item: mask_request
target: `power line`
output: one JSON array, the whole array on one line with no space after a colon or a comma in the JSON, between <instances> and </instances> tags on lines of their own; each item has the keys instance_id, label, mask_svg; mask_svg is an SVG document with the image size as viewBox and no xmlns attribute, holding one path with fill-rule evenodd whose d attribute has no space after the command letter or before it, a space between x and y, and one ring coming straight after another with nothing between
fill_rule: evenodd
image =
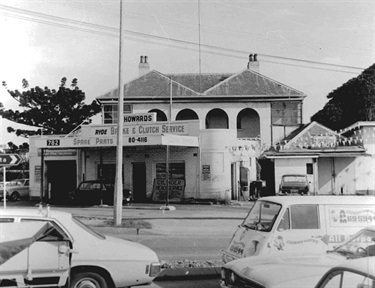
<instances>
[{"instance_id":1,"label":"power line","mask_svg":"<svg viewBox=\"0 0 375 288\"><path fill-rule=\"evenodd\" d=\"M2 14L11 17L43 24L45 24L62 28L66 28L77 31L91 33L103 36L115 37L119 37L119 33L118 29L112 27L64 18L63 17L53 16L37 12L6 6L0 4L0 12ZM224 53L231 53L243 55L248 55L249 51L244 51L221 47L206 44L202 44L189 41L165 37L127 30L123 30L124 33L135 35L139 37L148 39L152 38L161 41L165 41L165 40L183 45L188 45L196 47L203 48L216 51L209 51L209 53L238 58L243 58L243 56L237 57ZM332 67L357 70L363 71L366 68L351 66L327 63L317 61L297 59L295 58L278 56L266 54L258 53L261 58L268 58L281 60L294 61L300 63L307 63L317 65L322 65ZM345 73L357 74L357 72L345 71L331 69L320 67L307 66L269 61L262 59L264 62L296 66L313 69L326 70ZM3 12L1 10L11 11L9 12L11 13ZM131 38L134 40L139 41L139 39ZM196 49L187 49L190 50L197 50ZM42 20L44 18L49 20ZM39 19L34 17L43 18ZM185 47L179 47L185 49ZM222 51L221 53L217 51ZM58 21L63 23L56 22Z\"/></svg>"},{"instance_id":2,"label":"power line","mask_svg":"<svg viewBox=\"0 0 375 288\"><path fill-rule=\"evenodd\" d=\"M331 45L325 44L304 40L299 43L294 41L288 41L288 45L299 47L307 47L311 49L311 45L319 46L320 49L323 45L328 49L337 49L346 50L345 53L355 55L363 55L364 52L372 54L372 49L364 49L349 47L342 47L335 45ZM259 33L252 32L246 31L231 30L219 28L207 25L201 25L202 30L208 31L212 31L221 35L226 34L230 35L235 34L246 36L250 35L261 39L265 39L270 42L280 43L279 41L267 38L263 34ZM181 22L175 21L168 19L162 19L158 16L157 21L171 24L174 26L178 25L192 30L196 30L196 25L185 22ZM137 14L127 13L123 13L123 15L127 15L129 17L137 18L144 17L140 20L143 22L150 22L153 21L143 15ZM109 15L116 15L115 10L111 9L101 8L99 13L105 13ZM240 9L240 7L231 5L226 5L224 6L232 7L236 9ZM78 7L82 7L79 5L74 5L74 3L70 4ZM358 53L353 53L354 50L358 51ZM92 11L97 9L91 8ZM221 1L220 4L224 4ZM208 0L204 2L209 2Z\"/></svg>"}]
</instances>

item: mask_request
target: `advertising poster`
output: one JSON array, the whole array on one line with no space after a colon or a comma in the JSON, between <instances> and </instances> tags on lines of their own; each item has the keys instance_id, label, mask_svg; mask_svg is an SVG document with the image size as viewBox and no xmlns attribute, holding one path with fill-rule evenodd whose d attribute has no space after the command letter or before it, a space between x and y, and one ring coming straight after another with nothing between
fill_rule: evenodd
<instances>
[{"instance_id":1,"label":"advertising poster","mask_svg":"<svg viewBox=\"0 0 375 288\"><path fill-rule=\"evenodd\" d=\"M176 202L174 203L182 202L183 200L185 185L185 180L183 179L169 179L169 202ZM166 201L167 189L167 184L166 179L154 179L152 198L153 201L156 202Z\"/></svg>"},{"instance_id":2,"label":"advertising poster","mask_svg":"<svg viewBox=\"0 0 375 288\"><path fill-rule=\"evenodd\" d=\"M346 227L350 226L350 227L354 226L355 228L358 224L362 224L366 223L369 225L375 225L375 207L371 209L369 208L345 208L329 209L329 213L330 225L332 227Z\"/></svg>"}]
</instances>

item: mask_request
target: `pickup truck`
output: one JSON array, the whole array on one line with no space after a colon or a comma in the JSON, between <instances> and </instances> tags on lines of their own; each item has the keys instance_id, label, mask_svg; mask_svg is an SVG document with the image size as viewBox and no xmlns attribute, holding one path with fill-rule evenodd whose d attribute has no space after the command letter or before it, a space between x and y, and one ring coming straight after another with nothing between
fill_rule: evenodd
<instances>
[{"instance_id":1,"label":"pickup truck","mask_svg":"<svg viewBox=\"0 0 375 288\"><path fill-rule=\"evenodd\" d=\"M89 228L69 213L58 211L51 211L47 209L15 209L10 208L0 210L0 287L56 287L77 288L85 286L92 288L104 288L127 287L150 284L156 275L160 272L161 266L156 253L149 248L137 243L99 234Z\"/></svg>"}]
</instances>

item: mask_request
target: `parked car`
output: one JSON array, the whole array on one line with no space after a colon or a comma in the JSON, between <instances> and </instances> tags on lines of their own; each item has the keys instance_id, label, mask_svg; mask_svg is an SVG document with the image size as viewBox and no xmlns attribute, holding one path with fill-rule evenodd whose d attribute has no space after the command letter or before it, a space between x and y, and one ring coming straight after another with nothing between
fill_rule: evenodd
<instances>
[{"instance_id":1,"label":"parked car","mask_svg":"<svg viewBox=\"0 0 375 288\"><path fill-rule=\"evenodd\" d=\"M307 175L303 174L286 174L281 177L281 182L279 188L279 195L293 195L298 194L303 195L307 195L309 191L309 183Z\"/></svg>"},{"instance_id":2,"label":"parked car","mask_svg":"<svg viewBox=\"0 0 375 288\"><path fill-rule=\"evenodd\" d=\"M73 288L92 287L90 288L128 287L149 284L160 271L161 266L156 253L149 248L140 244L96 233L69 213L64 212L39 209L15 209L10 208L0 210L0 229L1 233L0 242L0 284L12 283L17 282L19 286L47 287L48 286Z\"/></svg>"},{"instance_id":3,"label":"parked car","mask_svg":"<svg viewBox=\"0 0 375 288\"><path fill-rule=\"evenodd\" d=\"M29 197L29 179L17 179L6 182L6 199L8 199L11 201L18 201L22 199L28 199ZM0 199L3 200L4 196L3 190L4 192L3 182L1 182L0 189Z\"/></svg>"},{"instance_id":4,"label":"parked car","mask_svg":"<svg viewBox=\"0 0 375 288\"><path fill-rule=\"evenodd\" d=\"M349 262L347 261L331 269L323 276L319 282L315 287L318 288L327 288L331 287L344 288L348 287L349 288L353 287L362 288L370 288L375 287L375 257L371 257L367 259L360 259L354 260Z\"/></svg>"},{"instance_id":5,"label":"parked car","mask_svg":"<svg viewBox=\"0 0 375 288\"><path fill-rule=\"evenodd\" d=\"M324 254L315 253L310 255L309 251L301 252L281 255L263 256L256 256L237 260L227 263L222 267L221 276L221 287L226 288L235 288L262 287L266 288L297 287L315 287L321 277L328 271L335 266L339 266L346 261L349 262L359 258L365 258L364 263L370 263L370 258L375 259L375 225L361 230L341 245L333 250L328 251ZM374 266L368 268L371 268L373 277ZM375 287L373 286L360 286L363 287ZM330 287L341 287L339 286L328 286ZM323 285L317 287L327 287ZM372 265L375 264L372 259ZM352 287L360 287L358 286L349 286Z\"/></svg>"},{"instance_id":6,"label":"parked car","mask_svg":"<svg viewBox=\"0 0 375 288\"><path fill-rule=\"evenodd\" d=\"M73 203L84 205L113 205L114 199L114 184L110 183L100 180L90 180L81 182L75 190L70 192L69 197ZM123 203L130 203L132 200L132 193L130 189L123 188Z\"/></svg>"}]
</instances>

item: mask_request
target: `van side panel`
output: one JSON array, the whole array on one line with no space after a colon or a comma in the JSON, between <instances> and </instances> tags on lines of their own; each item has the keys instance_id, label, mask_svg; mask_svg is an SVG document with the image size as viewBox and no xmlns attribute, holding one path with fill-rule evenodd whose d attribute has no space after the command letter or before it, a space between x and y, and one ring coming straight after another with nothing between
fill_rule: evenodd
<instances>
[{"instance_id":1,"label":"van side panel","mask_svg":"<svg viewBox=\"0 0 375 288\"><path fill-rule=\"evenodd\" d=\"M332 249L336 247L346 240L351 236L357 232L362 228L370 226L375 225L375 205L341 205L324 205L324 210L326 217L327 233L323 236L322 240L328 247L328 249Z\"/></svg>"},{"instance_id":2,"label":"van side panel","mask_svg":"<svg viewBox=\"0 0 375 288\"><path fill-rule=\"evenodd\" d=\"M279 222L270 240L271 254L290 253L306 253L307 250L310 253L323 253L326 249L326 245L320 240L326 232L326 227L324 219L324 213L319 205L315 204L295 204L286 208L284 213L279 220Z\"/></svg>"}]
</instances>

